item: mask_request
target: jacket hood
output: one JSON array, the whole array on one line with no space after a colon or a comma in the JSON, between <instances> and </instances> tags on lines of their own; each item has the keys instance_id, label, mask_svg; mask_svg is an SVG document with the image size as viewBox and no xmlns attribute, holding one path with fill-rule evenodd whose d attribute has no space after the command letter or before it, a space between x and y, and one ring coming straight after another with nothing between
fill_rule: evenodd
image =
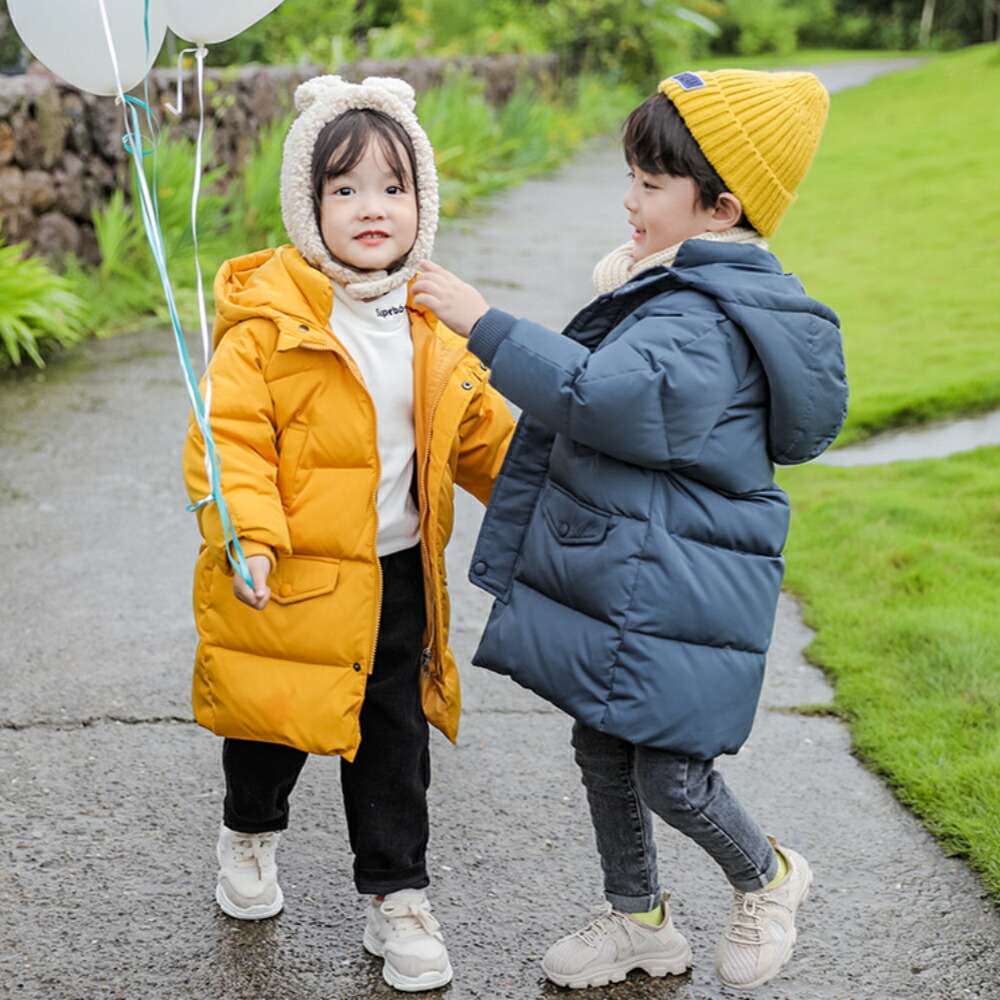
<instances>
[{"instance_id":1,"label":"jacket hood","mask_svg":"<svg viewBox=\"0 0 1000 1000\"><path fill-rule=\"evenodd\" d=\"M769 447L773 461L782 466L805 463L823 452L835 439L846 418L848 391L839 319L829 307L807 295L797 277L784 273L776 256L756 246L715 243L694 239L683 243L671 274L684 285L714 298L725 315L745 332L764 368L770 392Z\"/></svg>"},{"instance_id":2,"label":"jacket hood","mask_svg":"<svg viewBox=\"0 0 1000 1000\"><path fill-rule=\"evenodd\" d=\"M290 239L308 263L341 285L352 298L373 299L404 285L415 275L418 261L431 255L439 214L438 184L433 150L415 115L415 91L405 80L370 76L360 84L351 84L335 74L316 77L300 85L295 92L296 117L285 140L281 173L281 201L283 220ZM315 214L311 173L314 146L325 125L345 112L354 109L373 109L388 115L400 124L412 141L416 160L416 182L418 198L418 226L416 240L401 266L391 273L384 271L360 272L339 262L331 255L322 238Z\"/></svg>"},{"instance_id":3,"label":"jacket hood","mask_svg":"<svg viewBox=\"0 0 1000 1000\"><path fill-rule=\"evenodd\" d=\"M217 274L213 289L216 308L212 346L216 349L228 331L241 322L262 317L274 323L282 337L282 344L289 347L309 340L326 345L334 294L330 279L307 262L294 246L286 245L276 248L269 248L226 261ZM444 329L431 311L415 304L408 297L407 308L411 314L421 314L430 329L440 332ZM463 343L456 335L449 333L448 339Z\"/></svg>"},{"instance_id":4,"label":"jacket hood","mask_svg":"<svg viewBox=\"0 0 1000 1000\"><path fill-rule=\"evenodd\" d=\"M228 330L246 320L263 317L274 322L280 331L295 333L301 341L306 329L312 332L317 326L326 327L332 307L333 291L328 277L310 265L294 247L286 246L266 249L226 261L217 274L213 288L216 310L212 342L216 349Z\"/></svg>"}]
</instances>

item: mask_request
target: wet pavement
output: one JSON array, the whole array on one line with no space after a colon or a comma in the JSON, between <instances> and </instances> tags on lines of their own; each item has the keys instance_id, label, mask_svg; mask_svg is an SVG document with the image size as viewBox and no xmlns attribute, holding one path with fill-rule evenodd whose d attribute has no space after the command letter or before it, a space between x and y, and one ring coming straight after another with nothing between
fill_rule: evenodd
<instances>
[{"instance_id":1,"label":"wet pavement","mask_svg":"<svg viewBox=\"0 0 1000 1000\"><path fill-rule=\"evenodd\" d=\"M292 825L278 851L287 909L275 919L251 925L224 918L214 903L214 846L222 795L218 739L193 725L189 701L194 634L189 605L190 576L198 541L178 471L187 404L170 333L156 331L89 345L45 372L0 384L0 963L0 997L30 1000L354 1000L395 996L361 946L363 902L354 893L334 760L312 758L293 797ZM817 882L800 915L796 956L779 979L752 994L762 1000L1000 1000L1000 916L964 863L947 857L878 779L851 756L849 731L833 717L789 712L795 705L828 703L831 689L800 652L810 638L792 599L782 598L758 724L744 752L719 766L765 827L811 859ZM457 1000L538 1000L575 995L544 982L537 961L551 940L582 925L601 898L601 881L581 787L569 752L567 717L505 679L467 666L490 602L464 576L481 511L463 495L449 558L454 618L453 645L465 677L463 724L457 748L434 734L430 894L447 936L456 980L436 995ZM589 265L627 235L618 199L624 167L611 141L601 140L560 174L523 185L495 200L489 213L444 230L436 258L479 284L496 305L559 326L590 296ZM672 892L676 922L693 944L695 967L688 975L655 980L638 973L622 985L578 994L615 1000L722 1000L742 995L714 982L711 959L729 901L725 880L698 849L662 825L657 834L663 880Z\"/></svg>"},{"instance_id":2,"label":"wet pavement","mask_svg":"<svg viewBox=\"0 0 1000 1000\"><path fill-rule=\"evenodd\" d=\"M982 447L1000 444L1000 410L973 417L931 422L917 428L889 432L851 446L830 450L816 460L818 464L846 467L940 458Z\"/></svg>"}]
</instances>

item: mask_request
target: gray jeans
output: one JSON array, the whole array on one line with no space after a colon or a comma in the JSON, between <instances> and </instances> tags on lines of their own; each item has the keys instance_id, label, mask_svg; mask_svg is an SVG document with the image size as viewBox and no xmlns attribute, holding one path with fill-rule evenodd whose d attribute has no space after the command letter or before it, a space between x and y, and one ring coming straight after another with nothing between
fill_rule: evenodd
<instances>
[{"instance_id":1,"label":"gray jeans","mask_svg":"<svg viewBox=\"0 0 1000 1000\"><path fill-rule=\"evenodd\" d=\"M719 864L732 886L743 891L759 889L777 874L778 860L765 834L741 805L710 761L703 761L648 747L635 745L575 722L571 738L587 795L605 880L605 897L615 908L627 912L645 912L658 905L661 893L657 865L657 853L652 834L652 812L698 844Z\"/></svg>"}]
</instances>

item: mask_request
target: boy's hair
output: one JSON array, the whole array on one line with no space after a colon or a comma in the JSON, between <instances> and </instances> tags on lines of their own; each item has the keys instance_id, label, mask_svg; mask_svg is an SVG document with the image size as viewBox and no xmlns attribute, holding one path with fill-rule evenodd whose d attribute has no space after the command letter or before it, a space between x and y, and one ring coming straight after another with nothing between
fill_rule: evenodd
<instances>
[{"instance_id":1,"label":"boy's hair","mask_svg":"<svg viewBox=\"0 0 1000 1000\"><path fill-rule=\"evenodd\" d=\"M411 187L419 207L416 156L412 140L400 123L386 113L370 108L349 109L326 124L318 135L313 151L311 170L313 201L317 224L319 227L322 198L327 178L341 175L352 170L362 158L370 143L376 142L401 187Z\"/></svg>"},{"instance_id":2,"label":"boy's hair","mask_svg":"<svg viewBox=\"0 0 1000 1000\"><path fill-rule=\"evenodd\" d=\"M708 209L715 206L720 195L730 190L707 159L674 105L663 93L655 93L630 113L623 126L622 144L626 162L650 174L665 174L678 178L690 178L696 185L702 207Z\"/></svg>"}]
</instances>

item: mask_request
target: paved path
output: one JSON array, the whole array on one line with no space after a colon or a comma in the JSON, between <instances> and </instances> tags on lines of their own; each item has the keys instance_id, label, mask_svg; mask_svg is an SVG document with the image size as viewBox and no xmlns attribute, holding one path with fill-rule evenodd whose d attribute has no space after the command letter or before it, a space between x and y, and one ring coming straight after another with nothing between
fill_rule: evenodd
<instances>
[{"instance_id":1,"label":"paved path","mask_svg":"<svg viewBox=\"0 0 1000 1000\"><path fill-rule=\"evenodd\" d=\"M280 918L246 925L222 917L213 902L215 832L222 802L217 740L191 723L188 673L194 642L187 592L197 536L177 471L187 405L169 334L156 332L88 345L70 360L0 388L0 958L0 997L33 1000L358 1000L394 996L360 946L362 907L353 890L333 760L312 759L293 798L293 824L279 852L287 906ZM721 767L766 826L811 858L818 882L800 917L800 945L786 974L754 995L762 1000L1000 1000L1000 918L965 865L946 857L886 789L851 756L849 733L832 718L798 716L783 709L828 700L831 691L800 654L809 637L791 600L782 601L759 724L745 751ZM467 667L463 729L458 748L435 738L431 859L435 908L444 923L456 971L451 1000L532 1000L570 995L542 981L536 962L551 939L580 925L600 898L600 878L564 716L506 680ZM626 234L617 195L625 186L619 153L604 140L556 176L526 184L496 200L490 212L442 233L437 258L481 283L498 304L559 326L589 296L588 266ZM687 976L653 981L639 973L624 985L585 994L620 1000L717 1000L738 995L715 984L710 961L727 905L727 887L699 851L661 826L658 835L664 877L674 894L677 921L693 944L696 966ZM464 580L479 515L474 502L462 500L451 562L457 657L467 665L489 603Z\"/></svg>"}]
</instances>

